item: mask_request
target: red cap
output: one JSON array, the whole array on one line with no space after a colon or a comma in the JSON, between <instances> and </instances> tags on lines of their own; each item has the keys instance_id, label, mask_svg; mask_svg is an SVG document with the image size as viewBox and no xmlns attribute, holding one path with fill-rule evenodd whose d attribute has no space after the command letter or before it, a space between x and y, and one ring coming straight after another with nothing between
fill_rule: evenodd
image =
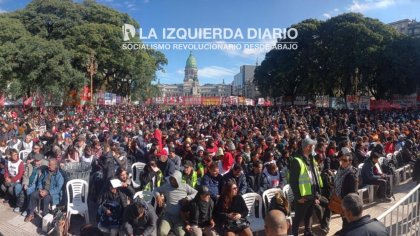
<instances>
[{"instance_id":1,"label":"red cap","mask_svg":"<svg viewBox=\"0 0 420 236\"><path fill-rule=\"evenodd\" d=\"M167 153L166 149L162 149L157 155L158 156L168 156L168 151Z\"/></svg>"}]
</instances>

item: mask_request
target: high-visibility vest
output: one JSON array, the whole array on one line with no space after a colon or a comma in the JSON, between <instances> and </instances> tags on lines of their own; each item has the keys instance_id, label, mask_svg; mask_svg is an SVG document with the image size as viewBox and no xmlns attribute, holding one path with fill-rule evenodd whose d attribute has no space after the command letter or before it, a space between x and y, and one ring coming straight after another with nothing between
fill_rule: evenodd
<instances>
[{"instance_id":1,"label":"high-visibility vest","mask_svg":"<svg viewBox=\"0 0 420 236\"><path fill-rule=\"evenodd\" d=\"M307 196L312 195L312 184L310 180L308 172L308 168L306 164L301 158L297 157L294 158L298 161L298 162L300 166L299 181L298 180L299 185L299 189L301 196ZM317 164L313 160L315 172L314 176L318 181L320 189L321 188L323 187L323 183L318 170L317 168Z\"/></svg>"},{"instance_id":2,"label":"high-visibility vest","mask_svg":"<svg viewBox=\"0 0 420 236\"><path fill-rule=\"evenodd\" d=\"M196 169L199 169L201 173L201 176L199 177L203 177L205 173L203 172L205 172L204 169L205 169L203 164L202 164L200 161L197 165L198 168Z\"/></svg>"},{"instance_id":3,"label":"high-visibility vest","mask_svg":"<svg viewBox=\"0 0 420 236\"><path fill-rule=\"evenodd\" d=\"M162 173L159 171L155 177L154 176L155 180L156 181L151 181L145 186L143 190L147 191L151 191L156 187L160 187L161 185L161 184L163 177ZM153 186L153 183L155 183L155 186Z\"/></svg>"},{"instance_id":4,"label":"high-visibility vest","mask_svg":"<svg viewBox=\"0 0 420 236\"><path fill-rule=\"evenodd\" d=\"M187 183L187 182L186 175L183 174L181 182L184 183L186 183L190 185L191 187L195 188L197 185L197 172L195 171L192 172L191 180L191 184Z\"/></svg>"}]
</instances>

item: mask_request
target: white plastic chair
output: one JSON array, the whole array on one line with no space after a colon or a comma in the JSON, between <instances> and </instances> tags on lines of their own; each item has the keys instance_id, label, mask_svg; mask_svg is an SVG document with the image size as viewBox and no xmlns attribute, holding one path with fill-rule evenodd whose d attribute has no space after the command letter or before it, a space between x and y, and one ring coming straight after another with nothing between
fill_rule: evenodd
<instances>
[{"instance_id":1,"label":"white plastic chair","mask_svg":"<svg viewBox=\"0 0 420 236\"><path fill-rule=\"evenodd\" d=\"M131 169L132 167L132 183L134 188L139 188L141 185L140 178L140 174L144 169L146 164L141 162L137 162L133 164L132 163Z\"/></svg>"},{"instance_id":2,"label":"white plastic chair","mask_svg":"<svg viewBox=\"0 0 420 236\"><path fill-rule=\"evenodd\" d=\"M284 194L280 188L270 188L272 189L267 189L267 190L263 192L262 197L264 205L265 215L268 212L271 199L274 197L277 192L281 192L284 196Z\"/></svg>"},{"instance_id":3,"label":"white plastic chair","mask_svg":"<svg viewBox=\"0 0 420 236\"><path fill-rule=\"evenodd\" d=\"M259 194L255 193L247 193L242 195L243 199L244 199L246 204L249 211L248 218L247 218L250 223L250 227L253 233L254 232L260 231L264 230L264 221L262 217L262 198ZM258 209L258 219L255 215L255 203L258 199L259 204Z\"/></svg>"},{"instance_id":4,"label":"white plastic chair","mask_svg":"<svg viewBox=\"0 0 420 236\"><path fill-rule=\"evenodd\" d=\"M70 225L71 215L80 215L84 216L86 223L89 224L88 198L88 183L84 180L79 179L75 179L67 182L66 186L67 194L67 215L68 225Z\"/></svg>"},{"instance_id":5,"label":"white plastic chair","mask_svg":"<svg viewBox=\"0 0 420 236\"><path fill-rule=\"evenodd\" d=\"M19 152L19 157L22 161L26 163L26 160L31 151L29 150L23 150Z\"/></svg>"}]
</instances>

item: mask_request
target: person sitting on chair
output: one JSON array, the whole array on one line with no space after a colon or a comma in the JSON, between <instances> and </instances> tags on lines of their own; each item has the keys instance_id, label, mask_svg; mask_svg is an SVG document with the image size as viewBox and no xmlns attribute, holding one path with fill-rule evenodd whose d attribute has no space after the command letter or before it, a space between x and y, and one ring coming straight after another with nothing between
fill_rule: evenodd
<instances>
[{"instance_id":1,"label":"person sitting on chair","mask_svg":"<svg viewBox=\"0 0 420 236\"><path fill-rule=\"evenodd\" d=\"M49 160L47 169L43 171L37 185L37 190L31 194L29 203L27 211L27 215L25 218L25 222L29 222L33 220L34 216L34 210L40 200L41 200L43 207L42 215L47 215L48 211L49 204L56 205L59 203L62 192L62 188L64 184L64 180L63 176L59 170L58 163L56 159L53 158Z\"/></svg>"}]
</instances>

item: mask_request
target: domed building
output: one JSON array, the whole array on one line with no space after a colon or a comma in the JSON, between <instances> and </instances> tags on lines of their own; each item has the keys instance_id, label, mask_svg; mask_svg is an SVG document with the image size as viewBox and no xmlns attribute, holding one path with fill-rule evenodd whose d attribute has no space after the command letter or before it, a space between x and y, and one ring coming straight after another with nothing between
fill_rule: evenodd
<instances>
[{"instance_id":1,"label":"domed building","mask_svg":"<svg viewBox=\"0 0 420 236\"><path fill-rule=\"evenodd\" d=\"M198 77L198 70L197 61L191 51L186 61L184 72L184 79L182 84L162 84L158 83L158 86L161 92L161 96L164 97L193 96L231 96L231 85L221 84L210 84L200 85Z\"/></svg>"}]
</instances>

